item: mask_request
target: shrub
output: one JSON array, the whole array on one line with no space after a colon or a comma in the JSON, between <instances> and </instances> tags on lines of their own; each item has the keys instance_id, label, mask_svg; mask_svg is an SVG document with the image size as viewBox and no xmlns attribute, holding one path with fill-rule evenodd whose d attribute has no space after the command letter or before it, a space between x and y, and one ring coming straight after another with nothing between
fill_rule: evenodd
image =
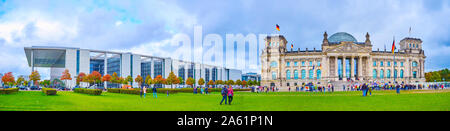
<instances>
[{"instance_id":1,"label":"shrub","mask_svg":"<svg viewBox=\"0 0 450 131\"><path fill-rule=\"evenodd\" d=\"M115 93L128 94L140 94L140 88L126 89L116 88L114 89L108 89L107 91L111 93Z\"/></svg>"},{"instance_id":2,"label":"shrub","mask_svg":"<svg viewBox=\"0 0 450 131\"><path fill-rule=\"evenodd\" d=\"M81 88L77 88L73 90L75 91L73 92L78 93L86 94L95 95L101 95L102 91L101 89L89 89Z\"/></svg>"},{"instance_id":3,"label":"shrub","mask_svg":"<svg viewBox=\"0 0 450 131\"><path fill-rule=\"evenodd\" d=\"M10 94L15 93L19 91L19 88L7 88L5 89L0 89L0 94Z\"/></svg>"},{"instance_id":4,"label":"shrub","mask_svg":"<svg viewBox=\"0 0 450 131\"><path fill-rule=\"evenodd\" d=\"M42 92L47 95L56 95L57 91L56 89L50 88L42 88Z\"/></svg>"},{"instance_id":5,"label":"shrub","mask_svg":"<svg viewBox=\"0 0 450 131\"><path fill-rule=\"evenodd\" d=\"M176 89L166 88L157 88L157 93L167 93L167 91L171 94L182 92L183 93L193 93L193 88L180 88ZM108 92L113 93L130 94L135 94L139 95L140 93L140 88L127 89L115 88L113 89L108 89ZM208 92L221 92L221 89L223 88L208 88ZM251 91L251 89L232 89L235 91ZM151 93L153 92L152 88L147 88L147 93ZM197 89L197 92L200 93L200 89Z\"/></svg>"}]
</instances>

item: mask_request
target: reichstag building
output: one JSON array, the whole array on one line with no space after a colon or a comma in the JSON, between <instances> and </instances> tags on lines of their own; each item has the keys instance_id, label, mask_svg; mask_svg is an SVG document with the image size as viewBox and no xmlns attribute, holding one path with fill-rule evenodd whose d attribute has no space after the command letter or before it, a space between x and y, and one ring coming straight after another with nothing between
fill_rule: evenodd
<instances>
[{"instance_id":1,"label":"reichstag building","mask_svg":"<svg viewBox=\"0 0 450 131\"><path fill-rule=\"evenodd\" d=\"M422 39L406 37L396 44L398 50L395 51L395 60L391 49L387 50L373 50L369 33L365 34L365 42L360 42L347 32L339 32L330 36L325 32L323 36L322 50L311 49L301 50L295 50L288 46L288 42L283 35L273 35L265 38L265 47L260 57L262 62L261 83L262 86L275 86L285 90L289 87L294 88L302 84L312 83L322 85L332 84L336 86L351 83L351 82L358 83L372 82L383 83L393 83L394 81L398 83L408 83L425 82L424 70L425 56L422 47ZM393 43L386 43L390 48Z\"/></svg>"}]
</instances>

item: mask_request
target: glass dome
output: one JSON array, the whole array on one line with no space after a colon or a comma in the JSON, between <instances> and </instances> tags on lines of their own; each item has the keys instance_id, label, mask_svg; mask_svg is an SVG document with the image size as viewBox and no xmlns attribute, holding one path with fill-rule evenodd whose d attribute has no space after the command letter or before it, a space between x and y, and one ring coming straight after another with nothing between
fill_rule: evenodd
<instances>
[{"instance_id":1,"label":"glass dome","mask_svg":"<svg viewBox=\"0 0 450 131\"><path fill-rule=\"evenodd\" d=\"M349 42L354 42L356 43L357 41L353 36L345 32L340 32L336 33L332 35L328 38L328 41L331 43L339 43L344 41L348 42L351 41Z\"/></svg>"}]
</instances>

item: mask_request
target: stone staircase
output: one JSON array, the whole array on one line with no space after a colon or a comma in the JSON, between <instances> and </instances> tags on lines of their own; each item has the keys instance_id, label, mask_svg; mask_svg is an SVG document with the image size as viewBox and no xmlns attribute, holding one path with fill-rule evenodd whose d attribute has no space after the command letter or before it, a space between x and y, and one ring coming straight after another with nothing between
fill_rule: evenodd
<instances>
[{"instance_id":1,"label":"stone staircase","mask_svg":"<svg viewBox=\"0 0 450 131\"><path fill-rule=\"evenodd\" d=\"M337 91L343 91L343 86L344 84L347 89L349 84L350 86L351 82L347 81L332 81L331 84L334 85L334 90Z\"/></svg>"}]
</instances>

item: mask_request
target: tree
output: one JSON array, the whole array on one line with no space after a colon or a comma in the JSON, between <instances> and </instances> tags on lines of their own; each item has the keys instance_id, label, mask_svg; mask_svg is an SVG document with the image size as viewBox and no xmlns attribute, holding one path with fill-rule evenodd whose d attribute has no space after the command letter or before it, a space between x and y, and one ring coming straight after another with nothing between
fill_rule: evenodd
<instances>
[{"instance_id":1,"label":"tree","mask_svg":"<svg viewBox=\"0 0 450 131\"><path fill-rule=\"evenodd\" d=\"M5 74L4 75L2 78L2 82L7 85L12 86L14 84L15 80L14 76L13 76L12 72L9 72Z\"/></svg>"},{"instance_id":2,"label":"tree","mask_svg":"<svg viewBox=\"0 0 450 131\"><path fill-rule=\"evenodd\" d=\"M194 79L190 77L188 77L187 81L186 79L186 84L191 86L193 89L193 84L195 84L195 79Z\"/></svg>"},{"instance_id":3,"label":"tree","mask_svg":"<svg viewBox=\"0 0 450 131\"><path fill-rule=\"evenodd\" d=\"M228 86L234 85L234 81L232 80L228 80L226 83L226 85L230 85Z\"/></svg>"},{"instance_id":4,"label":"tree","mask_svg":"<svg viewBox=\"0 0 450 131\"><path fill-rule=\"evenodd\" d=\"M128 84L127 85L129 84L132 85L133 85L133 77L129 76L128 75L125 79L125 82L126 80Z\"/></svg>"},{"instance_id":5,"label":"tree","mask_svg":"<svg viewBox=\"0 0 450 131\"><path fill-rule=\"evenodd\" d=\"M76 85L80 85L80 82L83 82L83 78L85 78L86 74L82 72L80 72L77 77L76 80Z\"/></svg>"},{"instance_id":6,"label":"tree","mask_svg":"<svg viewBox=\"0 0 450 131\"><path fill-rule=\"evenodd\" d=\"M145 81L146 84L150 86L153 84L152 79L150 75L147 75Z\"/></svg>"},{"instance_id":7,"label":"tree","mask_svg":"<svg viewBox=\"0 0 450 131\"><path fill-rule=\"evenodd\" d=\"M242 85L242 81L239 79L235 81L235 85L241 86Z\"/></svg>"},{"instance_id":8,"label":"tree","mask_svg":"<svg viewBox=\"0 0 450 131\"><path fill-rule=\"evenodd\" d=\"M207 84L210 88L213 84L214 86L214 81L210 80Z\"/></svg>"},{"instance_id":9,"label":"tree","mask_svg":"<svg viewBox=\"0 0 450 131\"><path fill-rule=\"evenodd\" d=\"M156 76L153 80L154 84L166 84L166 80L164 78L163 79L161 75Z\"/></svg>"},{"instance_id":10,"label":"tree","mask_svg":"<svg viewBox=\"0 0 450 131\"><path fill-rule=\"evenodd\" d=\"M33 71L29 76L29 80L33 81L33 85L38 85L38 81L40 80L40 75L38 71Z\"/></svg>"},{"instance_id":11,"label":"tree","mask_svg":"<svg viewBox=\"0 0 450 131\"><path fill-rule=\"evenodd\" d=\"M216 80L215 83L215 85L221 85L225 83L221 80Z\"/></svg>"},{"instance_id":12,"label":"tree","mask_svg":"<svg viewBox=\"0 0 450 131\"><path fill-rule=\"evenodd\" d=\"M67 80L72 80L71 75L72 74L70 74L68 69L64 69L66 70L62 73L61 80L64 80L65 81L66 89L67 87Z\"/></svg>"},{"instance_id":13,"label":"tree","mask_svg":"<svg viewBox=\"0 0 450 131\"><path fill-rule=\"evenodd\" d=\"M241 84L243 88L244 87L247 87L247 83L244 79Z\"/></svg>"},{"instance_id":14,"label":"tree","mask_svg":"<svg viewBox=\"0 0 450 131\"><path fill-rule=\"evenodd\" d=\"M118 86L117 85L121 83L118 76L116 72L114 72L111 78L111 83L117 84L116 85L117 88Z\"/></svg>"},{"instance_id":15,"label":"tree","mask_svg":"<svg viewBox=\"0 0 450 131\"><path fill-rule=\"evenodd\" d=\"M28 86L29 81L24 80L23 85Z\"/></svg>"},{"instance_id":16,"label":"tree","mask_svg":"<svg viewBox=\"0 0 450 131\"><path fill-rule=\"evenodd\" d=\"M102 82L107 82L111 81L111 75L107 74L102 77Z\"/></svg>"},{"instance_id":17,"label":"tree","mask_svg":"<svg viewBox=\"0 0 450 131\"><path fill-rule=\"evenodd\" d=\"M122 84L128 84L124 78L123 77L119 77L117 82L119 85Z\"/></svg>"},{"instance_id":18,"label":"tree","mask_svg":"<svg viewBox=\"0 0 450 131\"><path fill-rule=\"evenodd\" d=\"M200 87L204 85L205 84L205 80L202 78L201 77L198 81L198 83L200 86Z\"/></svg>"},{"instance_id":19,"label":"tree","mask_svg":"<svg viewBox=\"0 0 450 131\"><path fill-rule=\"evenodd\" d=\"M20 77L18 77L17 81L16 79L16 84L17 86L22 85L25 80L21 75Z\"/></svg>"},{"instance_id":20,"label":"tree","mask_svg":"<svg viewBox=\"0 0 450 131\"><path fill-rule=\"evenodd\" d=\"M184 84L184 79L182 77L178 77L179 81L179 84Z\"/></svg>"},{"instance_id":21,"label":"tree","mask_svg":"<svg viewBox=\"0 0 450 131\"><path fill-rule=\"evenodd\" d=\"M135 78L135 82L137 82L139 87L141 87L143 82L143 78L139 75Z\"/></svg>"},{"instance_id":22,"label":"tree","mask_svg":"<svg viewBox=\"0 0 450 131\"><path fill-rule=\"evenodd\" d=\"M131 76L127 76L125 79L126 83L126 85L131 84L131 86L133 82L133 78Z\"/></svg>"},{"instance_id":23,"label":"tree","mask_svg":"<svg viewBox=\"0 0 450 131\"><path fill-rule=\"evenodd\" d=\"M177 81L179 82L177 78L173 72L170 72L168 77L167 80L167 84L172 86L171 87L171 89L173 84L178 84Z\"/></svg>"},{"instance_id":24,"label":"tree","mask_svg":"<svg viewBox=\"0 0 450 131\"><path fill-rule=\"evenodd\" d=\"M49 80L42 80L44 81L40 82L40 86L41 85L45 87L48 87L46 86L50 85L51 81Z\"/></svg>"}]
</instances>

